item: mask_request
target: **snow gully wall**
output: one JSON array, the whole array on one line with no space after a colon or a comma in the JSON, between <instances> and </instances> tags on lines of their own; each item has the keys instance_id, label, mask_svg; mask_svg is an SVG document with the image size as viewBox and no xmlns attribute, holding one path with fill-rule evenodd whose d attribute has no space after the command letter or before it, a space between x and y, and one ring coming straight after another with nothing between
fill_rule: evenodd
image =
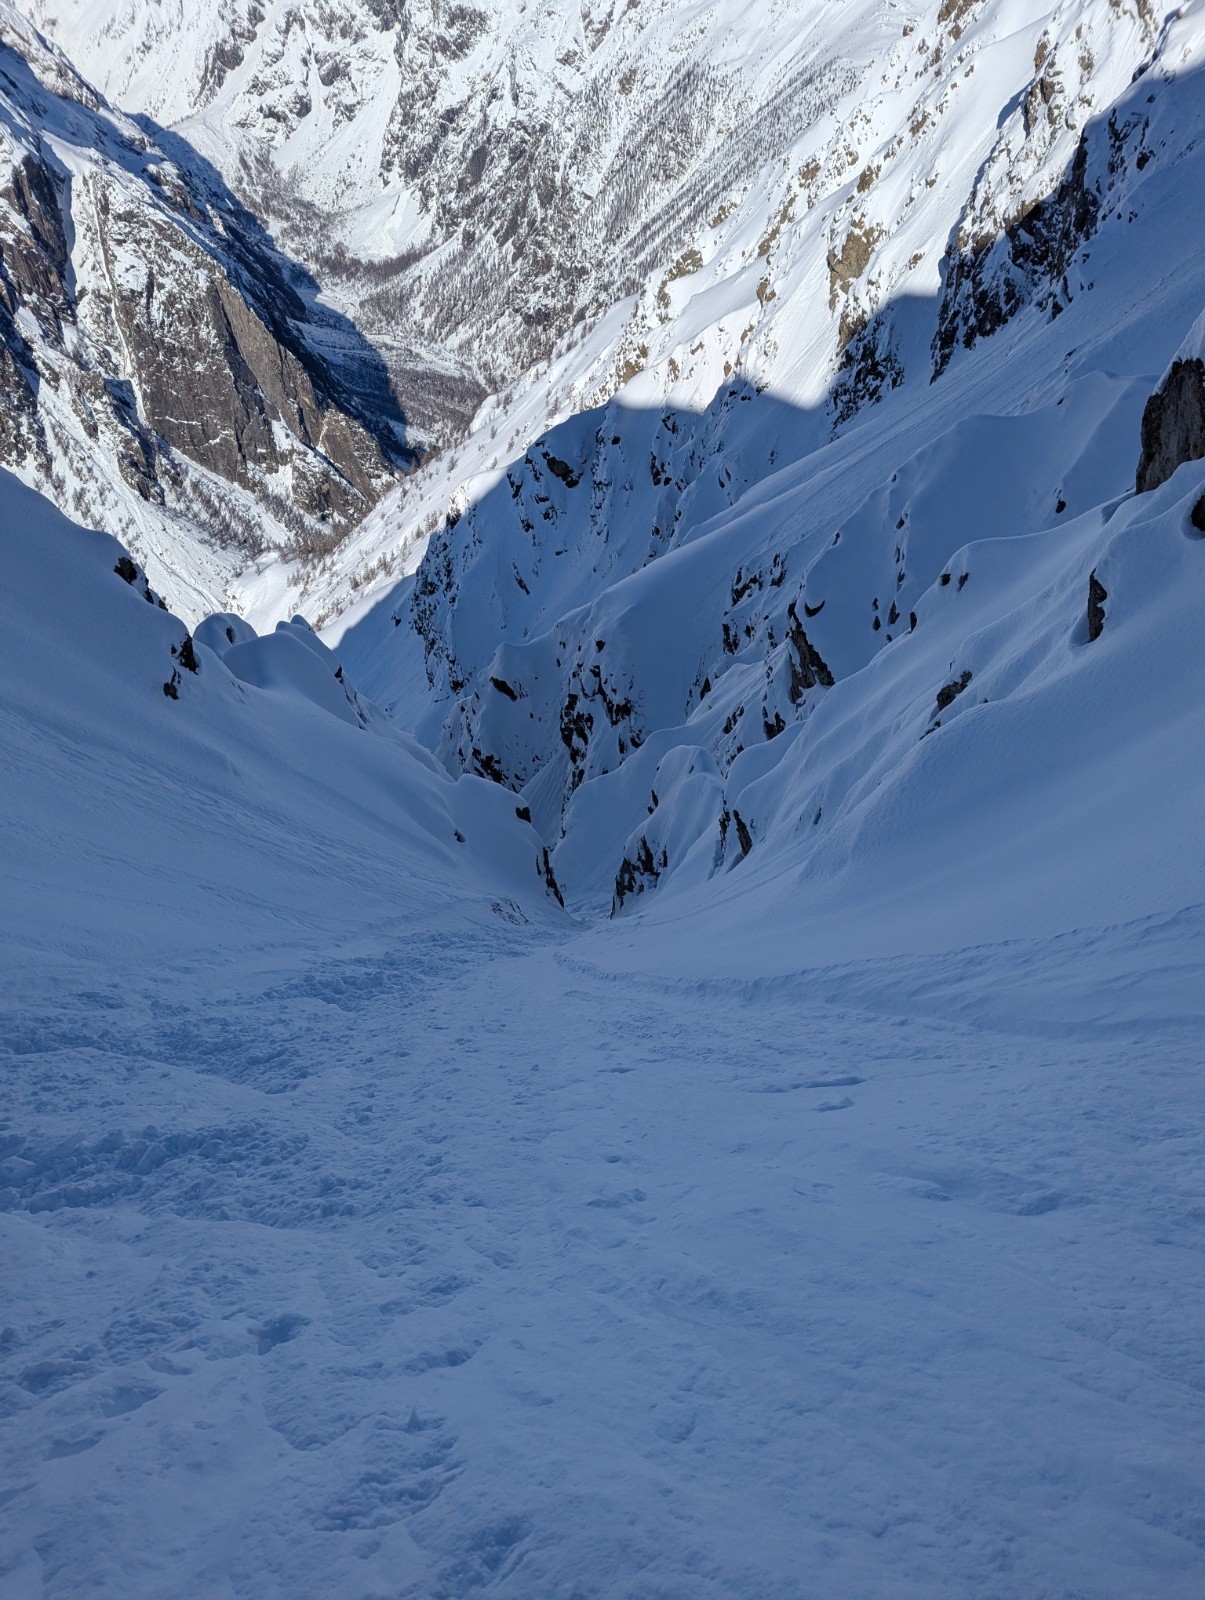
<instances>
[{"instance_id":1,"label":"snow gully wall","mask_svg":"<svg viewBox=\"0 0 1205 1600\"><path fill-rule=\"evenodd\" d=\"M434 710L408 709L452 768L482 772L522 792L551 846L559 880L574 894L619 907L639 889L704 882L765 849L834 874L867 849L867 829L892 833L892 807L921 767L934 787L921 811L945 818L962 769L950 752L976 725L1107 680L1112 640L1125 617L1171 676L1184 624L1157 643L1159 603L1143 599L1146 569L1199 582L1184 534L1200 492L1191 465L1199 426L1191 351L1148 410L1150 396L1205 299L1197 239L1184 224L1179 197L1199 186L1201 26L1188 16L1166 32L1153 63L1068 141L1069 163L1042 201L998 213L999 235L970 242L960 222L939 292L885 304L845 352L892 329L899 371L847 411L853 359L841 359L830 394L809 408L733 373L706 405L637 405L654 394L644 379L620 399L565 421L454 510L434 536L413 584L361 611L347 643L381 693L406 711L418 636ZM1009 793L1022 755L1005 739L987 763ZM1143 488L1186 469L1157 501L1131 497L1140 456ZM1057 97L1038 88L1016 113L1032 119ZM1049 727L1030 727L1021 743L1045 750Z\"/></svg>"}]
</instances>

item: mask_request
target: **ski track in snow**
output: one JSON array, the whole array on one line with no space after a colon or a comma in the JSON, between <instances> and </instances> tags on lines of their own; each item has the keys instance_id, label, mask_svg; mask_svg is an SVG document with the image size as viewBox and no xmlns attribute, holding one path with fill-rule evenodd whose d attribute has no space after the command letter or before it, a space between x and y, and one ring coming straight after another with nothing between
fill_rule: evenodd
<instances>
[{"instance_id":1,"label":"ski track in snow","mask_svg":"<svg viewBox=\"0 0 1205 1600\"><path fill-rule=\"evenodd\" d=\"M6 1466L0 1560L5 1594L388 1596L1197 1596L1202 1582L1202 1114L1197 1030L1171 1020L1083 1035L1006 1033L939 1013L931 958L782 980L773 987L605 970L606 935L499 923L496 929L389 930L364 947L217 980L166 968L72 992L66 979L7 996L0 1151L6 1291L0 1343ZM1007 950L972 953L983 991L1008 978ZM1177 951L1205 932L1176 926Z\"/></svg>"}]
</instances>

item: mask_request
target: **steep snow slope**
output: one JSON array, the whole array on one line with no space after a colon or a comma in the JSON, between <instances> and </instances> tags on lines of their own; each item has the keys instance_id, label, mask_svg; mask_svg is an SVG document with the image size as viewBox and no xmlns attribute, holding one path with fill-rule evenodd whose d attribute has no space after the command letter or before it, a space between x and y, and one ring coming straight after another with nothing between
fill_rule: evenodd
<instances>
[{"instance_id":1,"label":"steep snow slope","mask_svg":"<svg viewBox=\"0 0 1205 1600\"><path fill-rule=\"evenodd\" d=\"M1204 581L1190 518L1205 472L1190 465L1155 495L1133 497L1144 406L1205 299L1199 229L1183 215L1183 195L1201 188L1203 10L1192 7L1166 31L1153 66L1082 133L1058 205L979 246L940 294L885 303L867 329L908 330L898 381L851 420L833 403L799 404L734 374L704 410L639 406L640 393L564 422L436 532L414 585L358 610L342 648L375 695L410 715L451 766L485 772L524 792L570 893L597 907L676 878L680 887L726 873L751 853L788 858L824 899L839 901L848 870L863 873L855 903L887 891L910 850L932 870L958 817L972 827L990 797L1010 811L998 830L1025 875L1019 894L1054 895L1047 859L1022 848L1028 806L1055 818L1045 849L1089 880L1102 856L1125 863L1101 891L1100 918L1167 905L1119 796L1096 834L1079 827L1066 803L1101 758L1097 740L1148 784L1141 797L1165 822L1157 849L1195 859L1192 814L1164 808L1165 775L1136 755L1148 734L1169 740L1168 760L1185 763L1170 684L1187 685L1186 716L1200 685L1188 620ZM1056 279L1035 267L1028 300L1017 285L1035 240L1059 236L1068 248ZM1088 640L1094 584L1103 589L1104 638ZM424 664L434 692L426 708L410 687Z\"/></svg>"},{"instance_id":2,"label":"steep snow slope","mask_svg":"<svg viewBox=\"0 0 1205 1600\"><path fill-rule=\"evenodd\" d=\"M110 539L79 531L0 479L8 583L0 594L0 1256L0 1429L6 1457L0 1587L23 1600L187 1595L650 1600L867 1596L1198 1600L1204 1571L1200 1360L1205 882L1198 809L1205 776L1205 482L1200 249L1202 7L1169 22L1144 8L941 5L916 11L808 7L813 48L847 20L870 78L769 160L714 229L686 230L634 295L485 408L458 458L432 461L317 573L266 562L237 585L255 620L339 611L324 645L299 621L265 634L224 613L185 633ZM266 66L260 40L348 28L349 96L363 84L355 10L131 5L60 8L59 28L126 52L134 24L178 25L181 54L134 65L192 98L197 37L214 42L218 89ZM698 40L746 78L758 35L726 31L732 9L647 5L605 13L659 82ZM569 9L442 7L449 25L543 26ZM565 81L545 31L515 68L519 85ZM555 908L528 808L588 929ZM281 152L318 111L286 113L295 58L280 56ZM801 7L765 7L762 39L790 41ZM252 32L229 51L213 25L239 16ZM436 530L418 579L396 584ZM329 85L303 56L315 107Z\"/></svg>"},{"instance_id":3,"label":"steep snow slope","mask_svg":"<svg viewBox=\"0 0 1205 1600\"><path fill-rule=\"evenodd\" d=\"M47 971L69 930L70 951L80 960L220 964L225 929L234 924L262 950L313 946L361 927L364 917L433 916L452 903L503 894L543 904L538 843L500 791L478 779L452 783L427 754L350 687L336 658L299 622L261 639L236 618L213 618L194 636L156 600L141 571L113 539L72 525L5 473L0 478L6 573L2 637L6 974L13 986Z\"/></svg>"},{"instance_id":4,"label":"steep snow slope","mask_svg":"<svg viewBox=\"0 0 1205 1600\"><path fill-rule=\"evenodd\" d=\"M1019 831L1016 793L974 796L979 821L926 817L991 752L961 749L975 712L963 712L920 746L930 764L897 814L898 838L868 840L845 914L888 852L910 904L861 906L862 943L936 929L944 953L824 960L835 917L766 850L725 881L694 918L624 917L590 933L560 915L535 877L532 831L514 816L514 797L477 777L453 782L333 673L333 662L300 624L261 638L219 616L192 642L117 546L0 478L7 583L0 595L0 1586L13 1599L785 1600L842 1595L1197 1600L1203 1570L1200 1246L1205 919L1183 821L1201 795L1199 657L1182 647L1201 547L1170 523L1183 483L1157 490L1108 576L1123 604L1084 648L1078 686L1051 676L1057 732L1107 753L1082 777L1074 870L1108 836L1091 814L1134 803L1140 844L1094 864L1114 910L1149 826L1151 857L1180 851L1180 911L1110 927L959 949L972 896L1008 914L1026 851L1049 872L1049 817ZM1094 884L1065 871L1065 917L1097 921ZM907 876L900 863L941 828L948 867ZM1102 652L1112 718L1089 691ZM1171 659L1184 681L1150 687Z\"/></svg>"},{"instance_id":5,"label":"steep snow slope","mask_svg":"<svg viewBox=\"0 0 1205 1600\"><path fill-rule=\"evenodd\" d=\"M265 549L322 550L362 516L407 459L403 427L379 360L345 322L313 304L313 288L182 140L158 142L107 106L10 6L0 5L0 356L6 384L0 419L0 459L83 519L102 520L122 532L194 616L221 602L232 572Z\"/></svg>"}]
</instances>

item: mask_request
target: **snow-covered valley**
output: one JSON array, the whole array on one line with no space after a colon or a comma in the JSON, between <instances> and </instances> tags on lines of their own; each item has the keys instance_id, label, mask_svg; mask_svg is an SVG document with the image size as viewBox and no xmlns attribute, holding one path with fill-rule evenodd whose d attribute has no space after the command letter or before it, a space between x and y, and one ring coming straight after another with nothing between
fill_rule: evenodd
<instances>
[{"instance_id":1,"label":"snow-covered valley","mask_svg":"<svg viewBox=\"0 0 1205 1600\"><path fill-rule=\"evenodd\" d=\"M618 0L322 5L31 0L0 15L0 1461L0 1593L6 1599L427 1600L1197 1599L1205 1587L1205 629L1205 2L964 0L830 7Z\"/></svg>"}]
</instances>

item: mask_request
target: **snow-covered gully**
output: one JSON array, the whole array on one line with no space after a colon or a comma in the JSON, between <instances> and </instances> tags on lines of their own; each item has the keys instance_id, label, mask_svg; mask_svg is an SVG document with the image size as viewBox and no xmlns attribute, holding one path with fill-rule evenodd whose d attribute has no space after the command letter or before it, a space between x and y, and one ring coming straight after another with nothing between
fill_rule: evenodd
<instances>
[{"instance_id":1,"label":"snow-covered gully","mask_svg":"<svg viewBox=\"0 0 1205 1600\"><path fill-rule=\"evenodd\" d=\"M1205 0L757 0L345 0L313 7L287 0L0 1L0 1600L1199 1600L1205 1592L1205 834L1205 119Z\"/></svg>"},{"instance_id":2,"label":"snow-covered gully","mask_svg":"<svg viewBox=\"0 0 1205 1600\"><path fill-rule=\"evenodd\" d=\"M74 528L30 491L0 476L8 561L0 630L0 1081L0 1437L4 1453L0 1564L6 1600L79 1597L542 1597L1132 1596L1199 1594L1205 1415L1200 1378L1205 910L1192 875L1193 741L1175 695L1162 696L1174 760L1149 730L1120 751L1135 786L1099 781L1179 849L1162 877L1087 810L1038 798L1055 835L1024 834L1054 907L1012 856L1028 935L1007 934L1010 901L989 819L977 851L932 807L935 840L911 846L918 874L876 902L848 876L836 911L787 854L761 849L695 900L661 891L594 927L560 910L537 873L537 837L498 785L447 774L358 695L311 634L292 624L259 641L234 619L200 628L192 648L114 540Z\"/></svg>"}]
</instances>

